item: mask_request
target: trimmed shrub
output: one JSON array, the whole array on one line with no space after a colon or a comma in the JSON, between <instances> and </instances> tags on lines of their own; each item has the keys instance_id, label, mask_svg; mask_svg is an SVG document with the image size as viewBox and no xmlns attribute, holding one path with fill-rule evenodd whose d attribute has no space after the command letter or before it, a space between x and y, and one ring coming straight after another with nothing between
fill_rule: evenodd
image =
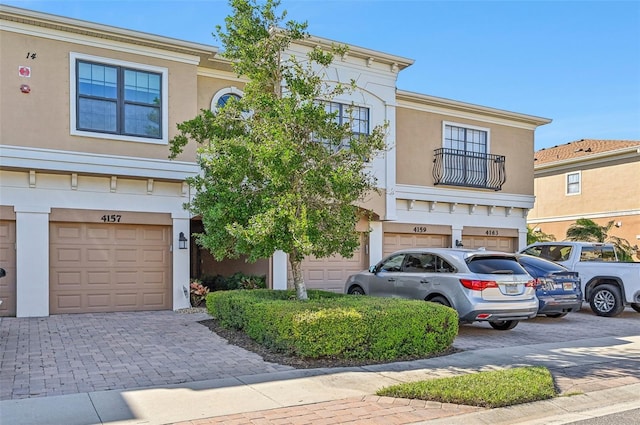
<instances>
[{"instance_id":1,"label":"trimmed shrub","mask_svg":"<svg viewBox=\"0 0 640 425\"><path fill-rule=\"evenodd\" d=\"M458 318L455 310L437 304L420 301L369 297L357 297L329 292L313 290L308 291L309 301L297 301L294 291L257 290L247 291L237 290L211 293L207 296L207 309L223 326L243 331L256 341L271 348L304 358L317 358L324 357L381 360L422 357L441 352L450 347L458 332Z\"/></svg>"}]
</instances>

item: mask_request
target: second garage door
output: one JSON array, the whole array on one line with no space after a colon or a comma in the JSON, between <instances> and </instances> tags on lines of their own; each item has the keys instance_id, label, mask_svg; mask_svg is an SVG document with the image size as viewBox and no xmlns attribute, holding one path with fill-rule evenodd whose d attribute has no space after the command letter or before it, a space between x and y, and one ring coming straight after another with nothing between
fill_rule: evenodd
<instances>
[{"instance_id":1,"label":"second garage door","mask_svg":"<svg viewBox=\"0 0 640 425\"><path fill-rule=\"evenodd\" d=\"M516 251L517 239L509 237L500 237L466 236L463 235L463 242L464 248L469 248L473 249L480 248L484 248L488 250L498 251L512 253Z\"/></svg>"},{"instance_id":2,"label":"second garage door","mask_svg":"<svg viewBox=\"0 0 640 425\"><path fill-rule=\"evenodd\" d=\"M52 223L50 229L50 314L69 313L158 310L172 309L171 287L171 226L85 223Z\"/></svg>"},{"instance_id":3,"label":"second garage door","mask_svg":"<svg viewBox=\"0 0 640 425\"><path fill-rule=\"evenodd\" d=\"M450 237L446 235L432 234L416 234L394 233L385 233L384 237L383 256L386 256L398 250L420 247L427 247L431 248L440 247L446 247L450 246Z\"/></svg>"}]
</instances>

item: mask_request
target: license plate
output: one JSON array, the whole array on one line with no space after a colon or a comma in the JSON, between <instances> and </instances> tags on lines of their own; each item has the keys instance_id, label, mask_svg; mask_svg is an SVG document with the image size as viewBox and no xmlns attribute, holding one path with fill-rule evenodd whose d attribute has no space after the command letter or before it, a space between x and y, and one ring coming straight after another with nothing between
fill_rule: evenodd
<instances>
[{"instance_id":1,"label":"license plate","mask_svg":"<svg viewBox=\"0 0 640 425\"><path fill-rule=\"evenodd\" d=\"M517 294L519 293L518 286L519 285L505 285L505 293L508 294Z\"/></svg>"},{"instance_id":2,"label":"license plate","mask_svg":"<svg viewBox=\"0 0 640 425\"><path fill-rule=\"evenodd\" d=\"M573 283L569 282L564 282L563 285L563 289L566 291L572 291L573 289Z\"/></svg>"}]
</instances>

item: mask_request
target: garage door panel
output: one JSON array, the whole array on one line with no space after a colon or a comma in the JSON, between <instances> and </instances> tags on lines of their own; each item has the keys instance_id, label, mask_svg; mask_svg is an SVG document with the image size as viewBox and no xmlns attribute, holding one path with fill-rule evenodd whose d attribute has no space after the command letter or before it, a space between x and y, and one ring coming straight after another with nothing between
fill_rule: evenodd
<instances>
[{"instance_id":1,"label":"garage door panel","mask_svg":"<svg viewBox=\"0 0 640 425\"><path fill-rule=\"evenodd\" d=\"M143 250L142 253L143 261L146 263L163 263L166 259L167 253L163 250L153 249L149 248Z\"/></svg>"},{"instance_id":2,"label":"garage door panel","mask_svg":"<svg viewBox=\"0 0 640 425\"><path fill-rule=\"evenodd\" d=\"M403 249L409 249L419 247L427 247L431 248L440 247L450 247L450 237L446 235L428 234L412 234L386 233L384 236L383 255L386 256L396 251Z\"/></svg>"},{"instance_id":3,"label":"garage door panel","mask_svg":"<svg viewBox=\"0 0 640 425\"><path fill-rule=\"evenodd\" d=\"M52 223L50 304L52 314L60 313L158 310L171 308L171 259L169 246L171 232L168 226L121 225L107 224L66 223Z\"/></svg>"},{"instance_id":4,"label":"garage door panel","mask_svg":"<svg viewBox=\"0 0 640 425\"><path fill-rule=\"evenodd\" d=\"M0 299L2 302L0 305L0 316L16 316L16 244L15 221L3 220L0 223L0 266L5 269L6 276L0 279Z\"/></svg>"},{"instance_id":5,"label":"garage door panel","mask_svg":"<svg viewBox=\"0 0 640 425\"><path fill-rule=\"evenodd\" d=\"M352 257L344 257L336 255L326 258L321 258L309 257L304 259L301 266L307 288L310 289L317 289L334 292L342 293L344 290L344 285L349 275L356 273L368 267L368 257L364 252L365 237L361 236L361 246L354 253ZM291 272L289 269L289 275L291 279Z\"/></svg>"},{"instance_id":6,"label":"garage door panel","mask_svg":"<svg viewBox=\"0 0 640 425\"><path fill-rule=\"evenodd\" d=\"M470 236L463 236L463 244L465 248L486 248L484 249L511 253L515 252L516 238L496 237Z\"/></svg>"}]
</instances>

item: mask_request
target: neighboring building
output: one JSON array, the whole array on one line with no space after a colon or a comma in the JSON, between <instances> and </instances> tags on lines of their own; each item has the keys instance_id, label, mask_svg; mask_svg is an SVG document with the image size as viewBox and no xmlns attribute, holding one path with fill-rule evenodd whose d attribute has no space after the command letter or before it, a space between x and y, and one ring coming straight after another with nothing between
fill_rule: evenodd
<instances>
[{"instance_id":1,"label":"neighboring building","mask_svg":"<svg viewBox=\"0 0 640 425\"><path fill-rule=\"evenodd\" d=\"M611 220L615 223L611 230L610 235L626 239L633 246L640 244L640 191L639 187L640 165L640 141L606 140L583 139L562 145L540 150L535 153L535 204L528 217L529 226L545 233L554 235L557 240L564 240L568 228L580 218L588 218L601 225L607 225Z\"/></svg>"},{"instance_id":2,"label":"neighboring building","mask_svg":"<svg viewBox=\"0 0 640 425\"><path fill-rule=\"evenodd\" d=\"M243 83L231 70L228 62L218 57L214 47L0 5L0 265L9 272L0 282L0 315L39 316L62 313L177 309L189 306L188 287L190 278L216 274L229 275L237 271L266 275L270 288L286 288L289 262L283 252L252 264L239 260L215 261L188 238L203 227L198 217L192 217L181 207L193 195L184 178L199 173L193 144L175 161L168 161L168 141L176 135L176 123L191 119L203 108L214 108L229 96L242 96ZM372 222L361 221L362 245L352 258L306 259L303 266L308 287L340 291L347 275L378 261L387 253L407 246L479 246L513 252L526 244L526 217L533 204L533 158L535 129L551 120L459 102L395 89L398 72L412 64L412 60L351 45L348 55L337 59L328 78L332 81L358 81L358 90L335 100L335 108L355 104L364 130L388 122L388 150L370 163L381 190L360 206L372 212ZM333 41L315 37L291 47L298 56L315 45L330 46Z\"/></svg>"}]
</instances>

